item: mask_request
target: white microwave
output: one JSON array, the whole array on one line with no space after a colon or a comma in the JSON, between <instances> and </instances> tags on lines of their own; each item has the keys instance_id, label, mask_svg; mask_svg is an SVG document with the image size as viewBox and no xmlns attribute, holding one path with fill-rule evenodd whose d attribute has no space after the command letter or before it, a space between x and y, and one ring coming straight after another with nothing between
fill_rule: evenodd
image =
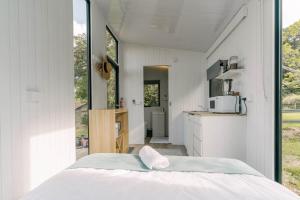
<instances>
[{"instance_id":1,"label":"white microwave","mask_svg":"<svg viewBox=\"0 0 300 200\"><path fill-rule=\"evenodd\" d=\"M220 113L239 113L240 111L240 97L238 96L217 96L215 97L210 97L209 100L209 112Z\"/></svg>"}]
</instances>

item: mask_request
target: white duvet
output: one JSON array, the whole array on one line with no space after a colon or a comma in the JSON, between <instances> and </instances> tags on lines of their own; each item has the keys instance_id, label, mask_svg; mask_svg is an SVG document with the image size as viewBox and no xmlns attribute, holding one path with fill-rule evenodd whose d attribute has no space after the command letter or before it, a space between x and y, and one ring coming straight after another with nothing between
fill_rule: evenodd
<instances>
[{"instance_id":1,"label":"white duvet","mask_svg":"<svg viewBox=\"0 0 300 200\"><path fill-rule=\"evenodd\" d=\"M262 200L293 200L300 199L297 195L293 193L284 187L266 178L249 175L237 175L191 172L165 172L159 171L147 172L143 172L120 170L74 169L67 169L40 186L23 198L23 200L169 200Z\"/></svg>"}]
</instances>

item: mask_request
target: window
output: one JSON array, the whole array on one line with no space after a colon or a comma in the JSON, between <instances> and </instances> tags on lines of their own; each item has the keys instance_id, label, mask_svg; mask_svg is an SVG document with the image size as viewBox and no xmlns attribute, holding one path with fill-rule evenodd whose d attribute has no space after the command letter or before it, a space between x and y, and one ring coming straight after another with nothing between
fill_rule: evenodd
<instances>
[{"instance_id":1,"label":"window","mask_svg":"<svg viewBox=\"0 0 300 200\"><path fill-rule=\"evenodd\" d=\"M144 106L147 107L159 107L160 105L160 81L158 80L153 80L151 81L145 81L144 84Z\"/></svg>"},{"instance_id":2,"label":"window","mask_svg":"<svg viewBox=\"0 0 300 200\"><path fill-rule=\"evenodd\" d=\"M114 35L112 33L108 27L106 27L106 53L108 57L108 62L110 62L113 67L110 78L107 82L107 108L111 109L118 108L119 94L119 76L118 55L118 41Z\"/></svg>"},{"instance_id":3,"label":"window","mask_svg":"<svg viewBox=\"0 0 300 200\"><path fill-rule=\"evenodd\" d=\"M106 52L109 57L116 63L118 63L118 41L114 35L113 34L107 26L106 29Z\"/></svg>"},{"instance_id":4,"label":"window","mask_svg":"<svg viewBox=\"0 0 300 200\"><path fill-rule=\"evenodd\" d=\"M299 32L300 28L300 12L296 9L290 9L293 8L299 8L299 1L292 2L288 1L276 0L275 39L275 92L276 90L275 102L275 179L291 190L300 195L300 168L299 164L300 160L300 109L300 83L300 44L299 46L300 36Z\"/></svg>"},{"instance_id":5,"label":"window","mask_svg":"<svg viewBox=\"0 0 300 200\"><path fill-rule=\"evenodd\" d=\"M90 32L89 28L90 22L90 14L89 16L90 6L89 1L85 0L73 0L73 18L74 22L73 33L74 47L73 45L74 59L74 82L75 104L75 115L76 137L76 155L77 159L82 157L88 155L89 138L88 119L88 111L91 107L91 95L90 60Z\"/></svg>"}]
</instances>

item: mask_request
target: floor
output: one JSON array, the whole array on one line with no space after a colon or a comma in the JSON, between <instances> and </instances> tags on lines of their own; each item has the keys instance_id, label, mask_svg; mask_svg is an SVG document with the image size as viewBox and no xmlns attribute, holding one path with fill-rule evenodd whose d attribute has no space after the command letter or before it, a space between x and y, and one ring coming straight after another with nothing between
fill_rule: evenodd
<instances>
[{"instance_id":1,"label":"floor","mask_svg":"<svg viewBox=\"0 0 300 200\"><path fill-rule=\"evenodd\" d=\"M169 138L167 137L152 137L149 143L152 144L159 143L164 144L168 144L169 142Z\"/></svg>"},{"instance_id":2,"label":"floor","mask_svg":"<svg viewBox=\"0 0 300 200\"><path fill-rule=\"evenodd\" d=\"M162 143L156 144L154 144L150 143L151 137L150 139L149 137L145 139L145 145L130 145L130 148L129 153L134 154L138 154L139 151L143 146L148 145L155 149L159 152L164 155L170 155L183 156L187 156L186 148L182 145L163 144Z\"/></svg>"}]
</instances>

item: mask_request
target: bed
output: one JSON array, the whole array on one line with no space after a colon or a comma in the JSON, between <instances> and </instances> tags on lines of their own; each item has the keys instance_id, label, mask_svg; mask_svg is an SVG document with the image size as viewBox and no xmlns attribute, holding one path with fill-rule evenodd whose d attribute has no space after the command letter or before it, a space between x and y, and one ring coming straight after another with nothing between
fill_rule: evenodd
<instances>
[{"instance_id":1,"label":"bed","mask_svg":"<svg viewBox=\"0 0 300 200\"><path fill-rule=\"evenodd\" d=\"M44 183L25 196L22 200L98 200L102 199L107 200L164 200L227 200L293 200L300 199L298 196L281 185L274 182L266 178L256 171L241 161L229 159L168 156L171 165L167 168L162 170L150 170L144 166L137 155L125 154L93 154L78 161L72 166Z\"/></svg>"}]
</instances>

